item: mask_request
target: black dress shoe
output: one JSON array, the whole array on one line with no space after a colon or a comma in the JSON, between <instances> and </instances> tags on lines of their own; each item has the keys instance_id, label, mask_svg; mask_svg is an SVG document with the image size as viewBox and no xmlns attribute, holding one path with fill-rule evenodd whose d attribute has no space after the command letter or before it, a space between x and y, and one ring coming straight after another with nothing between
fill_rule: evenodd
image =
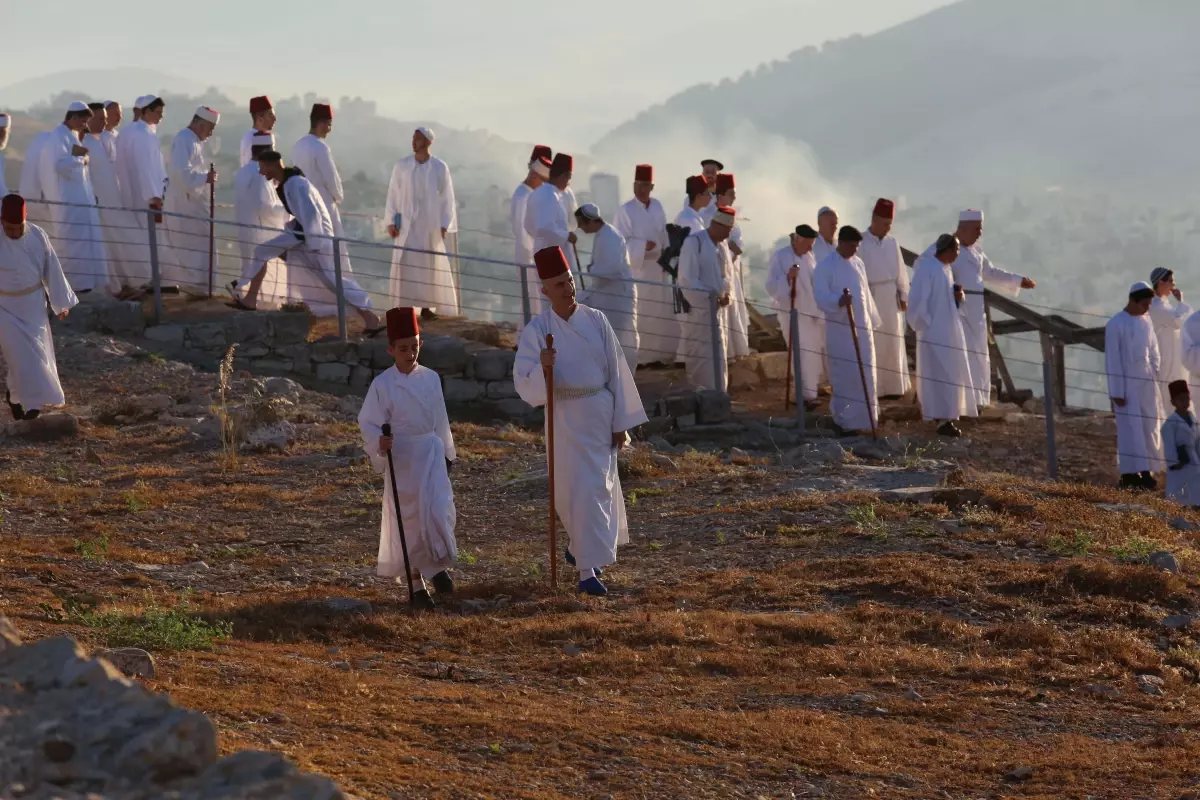
<instances>
[{"instance_id":1,"label":"black dress shoe","mask_svg":"<svg viewBox=\"0 0 1200 800\"><path fill-rule=\"evenodd\" d=\"M1132 489L1140 488L1142 477L1137 473L1127 473L1120 476L1119 484L1119 488Z\"/></svg>"},{"instance_id":2,"label":"black dress shoe","mask_svg":"<svg viewBox=\"0 0 1200 800\"><path fill-rule=\"evenodd\" d=\"M10 412L15 420L20 420L24 418L25 412L21 404L11 402L11 395L10 391L6 391L6 401L10 408Z\"/></svg>"},{"instance_id":3,"label":"black dress shoe","mask_svg":"<svg viewBox=\"0 0 1200 800\"><path fill-rule=\"evenodd\" d=\"M963 432L951 421L947 421L938 427L936 431L939 435L954 438L961 437Z\"/></svg>"},{"instance_id":4,"label":"black dress shoe","mask_svg":"<svg viewBox=\"0 0 1200 800\"><path fill-rule=\"evenodd\" d=\"M429 611L435 609L435 604L426 589L421 589L414 592L410 600L410 604L416 611Z\"/></svg>"},{"instance_id":5,"label":"black dress shoe","mask_svg":"<svg viewBox=\"0 0 1200 800\"><path fill-rule=\"evenodd\" d=\"M1145 471L1139 474L1139 488L1148 491L1154 491L1159 487L1157 481L1152 472Z\"/></svg>"},{"instance_id":6,"label":"black dress shoe","mask_svg":"<svg viewBox=\"0 0 1200 800\"><path fill-rule=\"evenodd\" d=\"M36 409L31 409L33 410L26 411L23 416L23 420L33 420L37 419L40 415L40 410Z\"/></svg>"},{"instance_id":7,"label":"black dress shoe","mask_svg":"<svg viewBox=\"0 0 1200 800\"><path fill-rule=\"evenodd\" d=\"M445 570L435 575L432 580L436 593L440 596L444 595L449 596L453 594L455 587L453 579Z\"/></svg>"}]
</instances>

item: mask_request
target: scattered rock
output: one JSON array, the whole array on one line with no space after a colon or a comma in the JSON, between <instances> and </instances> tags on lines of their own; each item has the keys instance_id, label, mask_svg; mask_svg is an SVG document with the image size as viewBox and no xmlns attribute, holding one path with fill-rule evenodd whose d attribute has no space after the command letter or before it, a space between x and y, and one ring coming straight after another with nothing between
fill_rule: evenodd
<instances>
[{"instance_id":1,"label":"scattered rock","mask_svg":"<svg viewBox=\"0 0 1200 800\"><path fill-rule=\"evenodd\" d=\"M1030 780L1034 773L1033 768L1026 766L1021 766L1007 773L1004 777L1005 780L1011 782L1020 782Z\"/></svg>"},{"instance_id":2,"label":"scattered rock","mask_svg":"<svg viewBox=\"0 0 1200 800\"><path fill-rule=\"evenodd\" d=\"M325 610L338 614L357 613L368 614L372 613L373 609L370 603L361 599L346 597L335 597L318 601L318 604Z\"/></svg>"},{"instance_id":3,"label":"scattered rock","mask_svg":"<svg viewBox=\"0 0 1200 800\"><path fill-rule=\"evenodd\" d=\"M1184 614L1178 614L1176 615L1169 615L1163 619L1162 624L1166 628L1174 630L1183 630L1190 627L1193 620L1192 616Z\"/></svg>"},{"instance_id":4,"label":"scattered rock","mask_svg":"<svg viewBox=\"0 0 1200 800\"><path fill-rule=\"evenodd\" d=\"M833 440L816 440L802 445L787 452L783 458L784 463L789 466L821 465L828 464L839 464L845 462L847 454L840 444Z\"/></svg>"},{"instance_id":5,"label":"scattered rock","mask_svg":"<svg viewBox=\"0 0 1200 800\"><path fill-rule=\"evenodd\" d=\"M106 649L94 650L93 657L105 659L127 676L134 676L148 678L154 678L156 673L156 666L152 655L143 649L128 647L130 648Z\"/></svg>"},{"instance_id":6,"label":"scattered rock","mask_svg":"<svg viewBox=\"0 0 1200 800\"><path fill-rule=\"evenodd\" d=\"M163 393L157 393L140 397L135 401L138 408L143 414L152 414L172 408L175 404L173 399L170 395Z\"/></svg>"},{"instance_id":7,"label":"scattered rock","mask_svg":"<svg viewBox=\"0 0 1200 800\"><path fill-rule=\"evenodd\" d=\"M1164 693L1164 681L1161 677L1152 675L1138 675L1136 680L1139 690L1146 694L1154 696L1162 696Z\"/></svg>"},{"instance_id":8,"label":"scattered rock","mask_svg":"<svg viewBox=\"0 0 1200 800\"><path fill-rule=\"evenodd\" d=\"M715 390L702 390L696 392L696 415L697 423L703 425L712 425L729 422L732 418L732 399L728 393Z\"/></svg>"},{"instance_id":9,"label":"scattered rock","mask_svg":"<svg viewBox=\"0 0 1200 800\"><path fill-rule=\"evenodd\" d=\"M279 397L299 405L302 387L293 380L285 377L271 377L264 380L264 393L269 397Z\"/></svg>"},{"instance_id":10,"label":"scattered rock","mask_svg":"<svg viewBox=\"0 0 1200 800\"><path fill-rule=\"evenodd\" d=\"M32 420L22 420L9 423L5 426L5 433L11 437L28 439L36 441L51 441L69 438L75 438L79 432L79 423L77 417L66 413L49 413Z\"/></svg>"},{"instance_id":11,"label":"scattered rock","mask_svg":"<svg viewBox=\"0 0 1200 800\"><path fill-rule=\"evenodd\" d=\"M1088 685L1085 689L1088 693L1098 696L1113 698L1120 696L1120 691L1112 687L1097 683Z\"/></svg>"},{"instance_id":12,"label":"scattered rock","mask_svg":"<svg viewBox=\"0 0 1200 800\"><path fill-rule=\"evenodd\" d=\"M572 642L567 644L562 647L564 654L571 656L579 655L582 651L580 647Z\"/></svg>"},{"instance_id":13,"label":"scattered rock","mask_svg":"<svg viewBox=\"0 0 1200 800\"><path fill-rule=\"evenodd\" d=\"M1173 529L1183 531L1193 531L1200 530L1200 526L1193 523L1183 516L1176 516L1170 523Z\"/></svg>"},{"instance_id":14,"label":"scattered rock","mask_svg":"<svg viewBox=\"0 0 1200 800\"><path fill-rule=\"evenodd\" d=\"M297 430L294 424L285 420L282 420L252 431L245 439L247 445L254 449L267 450L286 451L288 447L295 443Z\"/></svg>"},{"instance_id":15,"label":"scattered rock","mask_svg":"<svg viewBox=\"0 0 1200 800\"><path fill-rule=\"evenodd\" d=\"M728 458L730 462L748 462L750 458L750 454L738 447L734 447L730 449Z\"/></svg>"},{"instance_id":16,"label":"scattered rock","mask_svg":"<svg viewBox=\"0 0 1200 800\"><path fill-rule=\"evenodd\" d=\"M885 502L894 503L908 503L921 505L932 504L944 504L953 509L961 508L967 505L982 505L985 497L982 491L975 489L943 487L911 486L892 489L880 493L880 499Z\"/></svg>"},{"instance_id":17,"label":"scattered rock","mask_svg":"<svg viewBox=\"0 0 1200 800\"><path fill-rule=\"evenodd\" d=\"M677 448L660 435L655 435L650 437L646 440L646 444L655 450L668 453L672 453L677 452Z\"/></svg>"},{"instance_id":18,"label":"scattered rock","mask_svg":"<svg viewBox=\"0 0 1200 800\"><path fill-rule=\"evenodd\" d=\"M940 524L944 532L948 534L955 535L961 534L967 532L968 528L966 526L962 525L960 521L951 519L952 520L941 520Z\"/></svg>"},{"instance_id":19,"label":"scattered rock","mask_svg":"<svg viewBox=\"0 0 1200 800\"><path fill-rule=\"evenodd\" d=\"M1147 563L1157 569L1167 571L1177 575L1181 572L1177 559L1172 554L1166 551L1157 551L1150 554L1147 558Z\"/></svg>"},{"instance_id":20,"label":"scattered rock","mask_svg":"<svg viewBox=\"0 0 1200 800\"><path fill-rule=\"evenodd\" d=\"M909 688L903 693L903 698L911 702L923 702L924 698L913 689Z\"/></svg>"}]
</instances>

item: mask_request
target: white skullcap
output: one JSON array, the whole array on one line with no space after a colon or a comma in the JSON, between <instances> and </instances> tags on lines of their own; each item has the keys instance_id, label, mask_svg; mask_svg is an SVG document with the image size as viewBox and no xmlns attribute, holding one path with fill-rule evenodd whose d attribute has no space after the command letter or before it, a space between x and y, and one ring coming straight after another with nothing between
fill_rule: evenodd
<instances>
[{"instance_id":1,"label":"white skullcap","mask_svg":"<svg viewBox=\"0 0 1200 800\"><path fill-rule=\"evenodd\" d=\"M726 209L727 210L719 210L712 216L712 223L723 225L731 228L734 227L736 221L733 213L730 213L730 210Z\"/></svg>"},{"instance_id":2,"label":"white skullcap","mask_svg":"<svg viewBox=\"0 0 1200 800\"><path fill-rule=\"evenodd\" d=\"M273 148L275 143L275 139L272 133L268 132L256 132L252 137L251 142L252 146L269 146Z\"/></svg>"},{"instance_id":3,"label":"white skullcap","mask_svg":"<svg viewBox=\"0 0 1200 800\"><path fill-rule=\"evenodd\" d=\"M580 206L577 213L584 218L593 221L598 221L602 219L599 209L594 203L586 203Z\"/></svg>"},{"instance_id":4,"label":"white skullcap","mask_svg":"<svg viewBox=\"0 0 1200 800\"><path fill-rule=\"evenodd\" d=\"M1171 270L1160 266L1153 269L1150 276L1150 285L1156 285L1161 281L1173 274Z\"/></svg>"},{"instance_id":5,"label":"white skullcap","mask_svg":"<svg viewBox=\"0 0 1200 800\"><path fill-rule=\"evenodd\" d=\"M823 206L818 212L818 219L823 216L830 214L837 214L836 210L831 207L827 206Z\"/></svg>"},{"instance_id":6,"label":"white skullcap","mask_svg":"<svg viewBox=\"0 0 1200 800\"><path fill-rule=\"evenodd\" d=\"M966 209L959 213L959 222L983 222L984 218L983 212L981 210L973 209Z\"/></svg>"},{"instance_id":7,"label":"white skullcap","mask_svg":"<svg viewBox=\"0 0 1200 800\"><path fill-rule=\"evenodd\" d=\"M70 103L67 109L67 113L90 111L89 107L86 103L77 100Z\"/></svg>"},{"instance_id":8,"label":"white skullcap","mask_svg":"<svg viewBox=\"0 0 1200 800\"><path fill-rule=\"evenodd\" d=\"M1142 292L1146 292L1153 293L1153 288L1147 283L1143 281L1137 281L1130 287L1129 294L1132 295Z\"/></svg>"},{"instance_id":9,"label":"white skullcap","mask_svg":"<svg viewBox=\"0 0 1200 800\"><path fill-rule=\"evenodd\" d=\"M142 110L156 99L156 95L144 95L139 97L134 101L133 108L135 109Z\"/></svg>"},{"instance_id":10,"label":"white skullcap","mask_svg":"<svg viewBox=\"0 0 1200 800\"><path fill-rule=\"evenodd\" d=\"M415 129L415 132L419 133L431 144L434 140L434 134L431 129L425 126L421 126Z\"/></svg>"},{"instance_id":11,"label":"white skullcap","mask_svg":"<svg viewBox=\"0 0 1200 800\"><path fill-rule=\"evenodd\" d=\"M114 105L119 105L118 101L112 100L107 100L103 102L106 109Z\"/></svg>"},{"instance_id":12,"label":"white skullcap","mask_svg":"<svg viewBox=\"0 0 1200 800\"><path fill-rule=\"evenodd\" d=\"M195 116L205 121L215 125L219 122L220 116L219 112L206 106L199 106L195 112Z\"/></svg>"},{"instance_id":13,"label":"white skullcap","mask_svg":"<svg viewBox=\"0 0 1200 800\"><path fill-rule=\"evenodd\" d=\"M530 164L530 170L536 174L544 180L548 180L550 176L551 162L543 156L533 160Z\"/></svg>"},{"instance_id":14,"label":"white skullcap","mask_svg":"<svg viewBox=\"0 0 1200 800\"><path fill-rule=\"evenodd\" d=\"M10 116L5 113L0 113L0 129L5 129L9 127L10 123Z\"/></svg>"}]
</instances>

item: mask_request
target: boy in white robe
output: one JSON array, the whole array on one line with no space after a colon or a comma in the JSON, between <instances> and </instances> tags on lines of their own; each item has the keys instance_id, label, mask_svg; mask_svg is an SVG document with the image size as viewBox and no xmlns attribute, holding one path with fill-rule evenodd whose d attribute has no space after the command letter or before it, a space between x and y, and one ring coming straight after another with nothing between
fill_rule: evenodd
<instances>
[{"instance_id":1,"label":"boy in white robe","mask_svg":"<svg viewBox=\"0 0 1200 800\"><path fill-rule=\"evenodd\" d=\"M420 610L435 607L424 582L430 579L439 597L450 597L455 585L448 571L456 561L457 549L454 531L457 515L448 471L457 458L438 373L418 364L421 332L416 308L391 308L386 315L389 352L396 364L375 378L369 388L358 418L367 454L376 471L385 476L384 494L377 573L385 578L404 575L404 554L396 521L392 483L394 477L414 591L409 601ZM395 475L387 476L389 450ZM382 425L390 424L390 436L383 436Z\"/></svg>"},{"instance_id":2,"label":"boy in white robe","mask_svg":"<svg viewBox=\"0 0 1200 800\"><path fill-rule=\"evenodd\" d=\"M240 166L244 166L252 160L252 138L257 133L271 133L277 120L272 103L268 96L257 96L250 99L248 108L252 121L252 128L244 133L241 139L239 149Z\"/></svg>"},{"instance_id":3,"label":"boy in white robe","mask_svg":"<svg viewBox=\"0 0 1200 800\"><path fill-rule=\"evenodd\" d=\"M693 233L704 230L708 227L708 220L712 216L706 216L704 212L712 204L713 196L709 191L703 175L689 177L686 182L687 203L676 218L674 224L687 228Z\"/></svg>"},{"instance_id":4,"label":"boy in white robe","mask_svg":"<svg viewBox=\"0 0 1200 800\"><path fill-rule=\"evenodd\" d=\"M1105 329L1105 359L1109 393L1116 419L1118 459L1121 487L1143 490L1154 490L1158 485L1153 474L1163 468L1161 428L1164 417L1158 385L1160 373L1160 355L1157 340L1148 314L1154 295L1153 289L1146 282L1137 282L1131 287L1127 306L1110 320Z\"/></svg>"},{"instance_id":5,"label":"boy in white robe","mask_svg":"<svg viewBox=\"0 0 1200 800\"><path fill-rule=\"evenodd\" d=\"M563 198L573 176L573 156L559 152L552 160L548 180L530 194L526 206L524 228L531 238L534 253L547 248L557 246L563 251L572 270L578 270L574 257L578 235L572 230L573 220L568 217L567 204Z\"/></svg>"},{"instance_id":6,"label":"boy in white robe","mask_svg":"<svg viewBox=\"0 0 1200 800\"><path fill-rule=\"evenodd\" d=\"M48 237L40 227L26 222L26 203L20 195L8 194L0 202L0 225L4 229L0 241L0 311L0 350L8 367L6 379L8 403L14 419L32 419L38 416L42 407L64 403L65 399L58 375L47 309L62 320L79 301L67 281Z\"/></svg>"},{"instance_id":7,"label":"boy in white robe","mask_svg":"<svg viewBox=\"0 0 1200 800\"><path fill-rule=\"evenodd\" d=\"M331 105L314 103L310 111L310 132L296 143L291 154L293 164L303 172L321 196L329 212L335 234L339 237L345 237L344 227L339 206L345 199L343 185L331 149L326 141L333 128L333 113ZM350 268L348 245L340 241L341 261L344 268Z\"/></svg>"},{"instance_id":8,"label":"boy in white robe","mask_svg":"<svg viewBox=\"0 0 1200 800\"><path fill-rule=\"evenodd\" d=\"M1188 380L1188 372L1183 364L1182 353L1181 330L1185 321L1192 313L1193 309L1183 301L1183 295L1176 285L1173 271L1159 266L1151 272L1150 283L1155 295L1148 313L1154 328L1159 347L1161 364L1159 388L1162 394L1164 408L1169 408L1172 403L1166 387L1174 380Z\"/></svg>"},{"instance_id":9,"label":"boy in white robe","mask_svg":"<svg viewBox=\"0 0 1200 800\"><path fill-rule=\"evenodd\" d=\"M1197 446L1200 442L1200 432L1190 411L1191 397L1187 380L1180 379L1171 382L1168 387L1175 412L1168 417L1161 429L1164 454L1167 465L1165 498L1195 508L1200 506L1200 457Z\"/></svg>"},{"instance_id":10,"label":"boy in white robe","mask_svg":"<svg viewBox=\"0 0 1200 800\"><path fill-rule=\"evenodd\" d=\"M766 289L771 298L790 354L792 346L799 347L801 393L806 406L810 410L817 405L820 378L824 368L825 334L823 313L816 304L813 292L813 279L816 263L812 250L819 234L808 224L797 226L789 244L780 248L772 255ZM793 306L793 284L798 327L798 343L791 343L791 310Z\"/></svg>"},{"instance_id":11,"label":"boy in white robe","mask_svg":"<svg viewBox=\"0 0 1200 800\"><path fill-rule=\"evenodd\" d=\"M635 309L637 289L634 283L626 241L614 227L603 220L595 204L586 203L574 213L580 230L593 236L592 263L588 265L589 288L580 299L587 305L603 312L617 335L632 371L636 371L639 342Z\"/></svg>"},{"instance_id":12,"label":"boy in white robe","mask_svg":"<svg viewBox=\"0 0 1200 800\"><path fill-rule=\"evenodd\" d=\"M521 398L534 407L547 405L547 388L544 369L554 370L555 506L568 538L567 561L579 569L579 591L596 597L608 593L598 576L600 569L615 562L617 546L628 541L628 526L618 472L618 451L629 441L626 431L648 420L616 334L602 312L576 303L574 282L561 249L555 246L535 253L535 263L549 307L523 328L514 365L514 381ZM546 348L546 335L553 334L553 349Z\"/></svg>"}]
</instances>

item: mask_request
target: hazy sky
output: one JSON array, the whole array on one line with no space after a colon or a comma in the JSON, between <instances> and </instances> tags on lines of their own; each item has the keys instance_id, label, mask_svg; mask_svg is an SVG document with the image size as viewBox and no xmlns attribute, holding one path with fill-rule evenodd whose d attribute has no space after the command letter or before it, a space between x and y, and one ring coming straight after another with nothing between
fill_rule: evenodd
<instances>
[{"instance_id":1,"label":"hazy sky","mask_svg":"<svg viewBox=\"0 0 1200 800\"><path fill-rule=\"evenodd\" d=\"M585 146L638 111L692 84L732 77L805 46L858 33L871 33L950 2L944 0L690 0L684 4L659 0L618 0L575 4L542 0L471 1L299 0L265 5L236 0L167 1L148 5L144 0L106 0L99 15L94 4L70 0L57 3L4 3L5 66L2 86L65 70L119 67L151 68L202 84L256 88L277 96L312 91L334 98L351 94L377 100L384 112L462 127L486 128L509 139L551 139L575 147ZM69 30L60 27L64 14L84 14Z\"/></svg>"}]
</instances>

